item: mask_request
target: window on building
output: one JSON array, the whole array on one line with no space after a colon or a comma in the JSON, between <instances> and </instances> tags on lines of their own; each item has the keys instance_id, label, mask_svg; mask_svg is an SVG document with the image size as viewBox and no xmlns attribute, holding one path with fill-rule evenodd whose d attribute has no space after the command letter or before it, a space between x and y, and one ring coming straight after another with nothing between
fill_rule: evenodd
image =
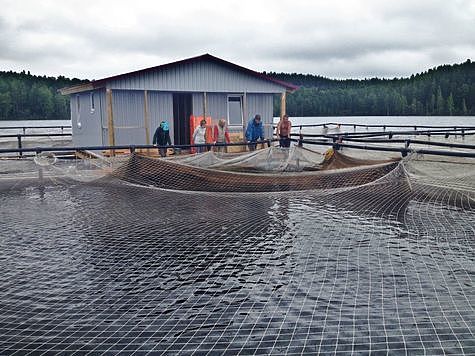
<instances>
[{"instance_id":1,"label":"window on building","mask_svg":"<svg viewBox=\"0 0 475 356\"><path fill-rule=\"evenodd\" d=\"M228 122L229 126L242 126L243 124L242 96L228 96Z\"/></svg>"},{"instance_id":2,"label":"window on building","mask_svg":"<svg viewBox=\"0 0 475 356\"><path fill-rule=\"evenodd\" d=\"M92 114L95 110L95 103L94 92L91 92L90 95L90 110Z\"/></svg>"}]
</instances>

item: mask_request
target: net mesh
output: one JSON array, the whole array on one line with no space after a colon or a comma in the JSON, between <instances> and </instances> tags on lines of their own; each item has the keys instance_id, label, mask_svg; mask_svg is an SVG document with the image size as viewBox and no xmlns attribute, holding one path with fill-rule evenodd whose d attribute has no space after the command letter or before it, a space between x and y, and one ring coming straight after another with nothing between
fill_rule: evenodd
<instances>
[{"instance_id":1,"label":"net mesh","mask_svg":"<svg viewBox=\"0 0 475 356\"><path fill-rule=\"evenodd\" d=\"M242 158L220 159L220 163L210 163L216 161L217 157L210 153L183 161L157 159L133 154L125 164L112 172L112 176L134 183L168 189L216 192L250 192L293 191L311 189L327 189L358 185L368 183L385 175L397 166L397 161L376 162L351 158L332 151L319 163L306 160L300 163L306 150L295 148L290 152L280 149L277 156L274 149L268 149L261 153L253 153ZM271 167L264 164L265 156L272 156L274 162ZM301 170L311 168L314 172L286 172L290 170L295 171L297 168ZM343 168L335 171L335 167Z\"/></svg>"},{"instance_id":2,"label":"net mesh","mask_svg":"<svg viewBox=\"0 0 475 356\"><path fill-rule=\"evenodd\" d=\"M102 160L54 161L49 157L18 161L1 161L0 196L2 233L0 239L0 266L3 272L0 282L0 353L17 355L56 354L159 354L351 354L474 354L475 164L473 159L448 159L414 154L398 161L383 156L377 161L350 155L350 151L332 154L295 148L289 151L272 148L243 155L209 153L187 157L156 159L135 155Z\"/></svg>"}]
</instances>

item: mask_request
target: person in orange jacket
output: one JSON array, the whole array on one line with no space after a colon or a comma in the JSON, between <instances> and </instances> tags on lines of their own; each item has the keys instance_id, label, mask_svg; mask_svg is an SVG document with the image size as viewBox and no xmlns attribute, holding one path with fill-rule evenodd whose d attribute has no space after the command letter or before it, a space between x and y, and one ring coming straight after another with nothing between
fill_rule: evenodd
<instances>
[{"instance_id":1,"label":"person in orange jacket","mask_svg":"<svg viewBox=\"0 0 475 356\"><path fill-rule=\"evenodd\" d=\"M218 122L218 124L214 126L214 142L218 144L221 144L230 143L230 139L225 120L221 118ZM225 146L217 146L217 151L220 152L227 152L227 147Z\"/></svg>"}]
</instances>

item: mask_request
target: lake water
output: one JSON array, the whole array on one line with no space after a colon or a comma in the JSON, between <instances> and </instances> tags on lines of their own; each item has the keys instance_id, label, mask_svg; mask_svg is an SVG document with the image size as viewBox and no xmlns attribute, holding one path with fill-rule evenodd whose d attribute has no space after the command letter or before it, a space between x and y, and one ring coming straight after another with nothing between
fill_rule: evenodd
<instances>
[{"instance_id":1,"label":"lake water","mask_svg":"<svg viewBox=\"0 0 475 356\"><path fill-rule=\"evenodd\" d=\"M475 126L475 116L349 116L347 117L291 117L290 119L294 126L308 124L331 122L336 123L344 123L372 125L423 125L463 126ZM278 121L278 118L273 119Z\"/></svg>"},{"instance_id":2,"label":"lake water","mask_svg":"<svg viewBox=\"0 0 475 356\"><path fill-rule=\"evenodd\" d=\"M76 163L59 160L38 178L38 168L32 160L15 161L15 167L9 169L7 160L0 170L0 271L0 354L17 355L56 354L133 355L160 354L212 355L225 354L259 355L280 354L375 354L379 355L438 354L474 355L475 351L475 261L474 164L416 160L411 158L385 177L373 183L342 189L310 190L305 192L243 193L184 192L149 188L148 184L131 184L109 177L86 183L74 178ZM424 118L290 118L295 123L346 122L372 124L428 124ZM472 125L475 118L430 118L430 124ZM35 173L23 180L23 172ZM132 159L126 167L135 168Z\"/></svg>"},{"instance_id":3,"label":"lake water","mask_svg":"<svg viewBox=\"0 0 475 356\"><path fill-rule=\"evenodd\" d=\"M306 127L302 128L302 133L313 134L341 134L347 132L351 133L371 130L374 131L382 130L382 126L387 126L387 130L391 131L390 125L431 126L475 126L475 116L356 116L354 117L290 117L293 127L291 131L295 133L299 132L299 125L306 125L328 123L355 124L368 125L381 125L381 128L373 127L369 128L361 127L343 126L331 125L326 128L320 127ZM45 128L48 126L71 126L71 120L20 120L18 121L0 121L0 135L14 135L24 133L21 128L17 129L11 128L16 126L23 127L35 127L26 131L27 134L44 134L71 133L71 129L49 128ZM22 147L65 147L72 146L71 138L67 136L65 137L46 136L42 137L22 137ZM18 148L17 137L10 137L4 138L0 137L0 148ZM448 141L453 142L471 144L475 143L475 137L474 135L462 138L460 137L451 137ZM275 125L280 119L276 116L273 120ZM393 128L392 130L404 130L403 128ZM16 155L13 153L7 155Z\"/></svg>"},{"instance_id":4,"label":"lake water","mask_svg":"<svg viewBox=\"0 0 475 356\"><path fill-rule=\"evenodd\" d=\"M373 125L433 125L456 126L475 126L475 116L350 116L346 117L291 117L290 119L294 126L309 124L316 124L329 122L340 123L349 123ZM71 120L4 120L0 122L0 127L4 127L23 126L30 127L34 126L38 127L53 126L71 126ZM6 130L2 129L2 134L13 133L22 133L22 130L16 130L12 129ZM44 129L32 129L31 133L44 132ZM278 122L279 118L275 116L274 123ZM57 131L52 129L50 132Z\"/></svg>"},{"instance_id":5,"label":"lake water","mask_svg":"<svg viewBox=\"0 0 475 356\"><path fill-rule=\"evenodd\" d=\"M118 354L253 355L287 354L376 355L473 355L475 326L474 266L475 230L473 165L466 165L453 175L454 164L442 163L437 176L423 174L434 162L408 162L404 169L413 174L405 176L400 169L375 183L341 190L271 193L217 193L164 190L122 182L110 178L84 183L61 177L41 180L9 179L8 173L0 174L0 271L0 355L68 354L114 355ZM55 169L70 174L69 162L58 162ZM34 165L30 160L19 163Z\"/></svg>"}]
</instances>

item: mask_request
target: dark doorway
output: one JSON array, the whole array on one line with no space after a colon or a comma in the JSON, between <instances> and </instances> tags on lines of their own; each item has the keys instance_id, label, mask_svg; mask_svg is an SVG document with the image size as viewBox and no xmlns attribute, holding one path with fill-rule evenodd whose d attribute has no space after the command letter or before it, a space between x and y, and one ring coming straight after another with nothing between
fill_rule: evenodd
<instances>
[{"instance_id":1,"label":"dark doorway","mask_svg":"<svg viewBox=\"0 0 475 356\"><path fill-rule=\"evenodd\" d=\"M190 115L192 115L192 97L191 93L177 93L173 95L173 105L174 127L174 144L190 144Z\"/></svg>"}]
</instances>

